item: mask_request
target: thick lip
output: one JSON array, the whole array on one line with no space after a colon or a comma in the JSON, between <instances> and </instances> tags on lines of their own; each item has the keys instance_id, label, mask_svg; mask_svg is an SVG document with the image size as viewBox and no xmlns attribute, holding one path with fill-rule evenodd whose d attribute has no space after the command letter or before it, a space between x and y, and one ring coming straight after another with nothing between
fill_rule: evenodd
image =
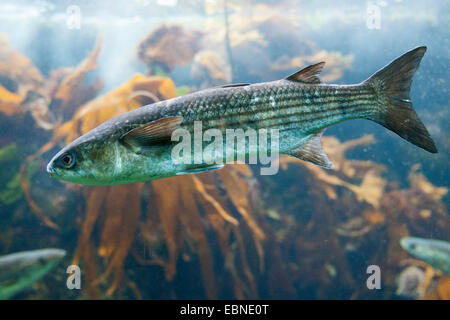
<instances>
[{"instance_id":1,"label":"thick lip","mask_svg":"<svg viewBox=\"0 0 450 320\"><path fill-rule=\"evenodd\" d=\"M47 166L47 171L50 175L54 176L52 175L56 174L56 172L54 168L53 167L53 161L50 161Z\"/></svg>"},{"instance_id":2,"label":"thick lip","mask_svg":"<svg viewBox=\"0 0 450 320\"><path fill-rule=\"evenodd\" d=\"M403 248L407 248L409 243L410 242L408 237L403 237L402 239L401 237L400 243Z\"/></svg>"}]
</instances>

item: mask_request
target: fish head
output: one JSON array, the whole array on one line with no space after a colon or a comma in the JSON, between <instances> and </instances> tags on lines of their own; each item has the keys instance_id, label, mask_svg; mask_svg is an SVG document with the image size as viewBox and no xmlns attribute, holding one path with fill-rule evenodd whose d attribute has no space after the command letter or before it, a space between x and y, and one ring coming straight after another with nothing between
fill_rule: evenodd
<instances>
[{"instance_id":1,"label":"fish head","mask_svg":"<svg viewBox=\"0 0 450 320\"><path fill-rule=\"evenodd\" d=\"M17 274L23 274L29 272L35 272L53 267L55 265L66 255L66 251L61 249L54 249L51 248L47 249L41 249L29 251L24 251L15 253L0 257L0 281L13 277Z\"/></svg>"},{"instance_id":2,"label":"fish head","mask_svg":"<svg viewBox=\"0 0 450 320\"><path fill-rule=\"evenodd\" d=\"M66 254L66 251L61 249L38 249L40 250L24 251L15 253L0 257L0 282L3 282L0 286L0 300L8 299L14 296L18 293L24 290L43 277L59 263Z\"/></svg>"},{"instance_id":3,"label":"fish head","mask_svg":"<svg viewBox=\"0 0 450 320\"><path fill-rule=\"evenodd\" d=\"M111 156L111 141L107 138L102 138L88 133L75 140L66 146L55 155L50 161L47 166L47 171L52 177L69 182L87 185L102 185L107 184L107 177L110 177L114 169L113 165L110 160Z\"/></svg>"},{"instance_id":4,"label":"fish head","mask_svg":"<svg viewBox=\"0 0 450 320\"><path fill-rule=\"evenodd\" d=\"M433 239L429 239L410 237L406 237L401 239L400 243L403 248L409 253L417 259L421 260L427 263L433 267L438 269L442 271L447 274L450 274L450 243L445 241Z\"/></svg>"},{"instance_id":5,"label":"fish head","mask_svg":"<svg viewBox=\"0 0 450 320\"><path fill-rule=\"evenodd\" d=\"M47 165L47 172L53 177L65 181L85 185L103 186L125 184L151 180L169 176L166 172L170 170L172 166L170 155L170 149L163 146L157 146L143 150L138 150L131 147L124 142L122 138L123 134L118 130L102 131L103 127L99 129L91 131L73 141L56 154Z\"/></svg>"},{"instance_id":6,"label":"fish head","mask_svg":"<svg viewBox=\"0 0 450 320\"><path fill-rule=\"evenodd\" d=\"M22 260L23 263L30 268L39 269L47 268L48 267L52 267L62 259L66 255L66 251L61 249L56 249L51 248L47 249L41 249L32 251L24 252Z\"/></svg>"},{"instance_id":7,"label":"fish head","mask_svg":"<svg viewBox=\"0 0 450 320\"><path fill-rule=\"evenodd\" d=\"M409 253L415 257L422 260L426 260L430 254L430 244L424 239L413 237L403 237L400 241L401 246Z\"/></svg>"}]
</instances>

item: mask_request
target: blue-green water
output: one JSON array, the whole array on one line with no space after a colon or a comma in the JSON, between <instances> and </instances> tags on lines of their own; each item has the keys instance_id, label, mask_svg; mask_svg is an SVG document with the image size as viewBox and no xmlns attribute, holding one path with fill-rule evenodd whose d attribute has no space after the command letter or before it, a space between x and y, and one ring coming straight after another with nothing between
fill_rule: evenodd
<instances>
[{"instance_id":1,"label":"blue-green water","mask_svg":"<svg viewBox=\"0 0 450 320\"><path fill-rule=\"evenodd\" d=\"M32 290L16 296L20 299L43 299L113 298L113 299L165 299L187 298L398 299L396 279L409 263L397 240L406 235L450 241L449 199L444 190L432 186L449 188L450 130L447 123L449 118L449 1L2 1L0 5L0 32L7 37L9 45L3 47L29 58L42 77L36 82L18 60L4 64L6 53L0 48L0 85L21 100L11 103L2 93L0 103L0 255L25 250L54 247L68 251L64 261ZM252 177L227 180L216 173L198 175L210 197L205 197L188 178L176 178L166 185L146 184L142 187L104 188L99 191L54 180L44 170L51 156L65 144L65 139L56 139L51 149L37 155L40 148L53 139L60 123L70 121L80 107L125 83L136 73L171 78L179 94L229 82L252 83L280 79L307 65L321 61L327 62L323 74L326 83L359 83L406 51L424 44L428 49L413 80L411 97L415 109L434 139L439 153L431 154L408 143L379 125L365 120L352 120L327 129L324 136L334 136L342 142L372 134L376 142L351 149L345 156L348 159L370 161L386 167L375 175L385 182L373 181L374 188L363 188L359 197L345 183L362 186L364 174L353 175L341 168L335 173L328 173L345 182L338 185L322 180L303 165L289 165L275 176L259 176L256 165ZM72 103L59 101L55 91L73 70L93 50L100 35L104 40L94 69L90 70L76 89L90 87L71 98ZM174 38L164 48L165 55L174 61L172 66L162 58L148 63L138 57L138 45L152 32L163 25L180 26L184 32L171 31ZM67 290L65 269L75 261L83 272L82 290ZM370 290L366 287L367 265L380 265L382 288ZM208 70L210 78L200 76L194 71L205 52L215 57L217 68ZM231 191L241 182L251 187L248 193L238 193L248 207L247 217ZM219 215L210 198L216 199L222 208L239 222L237 227ZM412 166L419 164L425 179L410 174ZM427 290L430 293L440 284L437 274ZM44 99L39 102L30 98L29 92L38 92ZM225 76L215 78L211 70L220 70ZM87 244L82 241L83 230L88 233ZM166 205L173 199L175 210ZM171 214L167 221L164 218L165 210ZM364 199L376 197L376 204ZM29 180L29 192L23 181ZM373 189L381 190L378 196Z\"/></svg>"}]
</instances>

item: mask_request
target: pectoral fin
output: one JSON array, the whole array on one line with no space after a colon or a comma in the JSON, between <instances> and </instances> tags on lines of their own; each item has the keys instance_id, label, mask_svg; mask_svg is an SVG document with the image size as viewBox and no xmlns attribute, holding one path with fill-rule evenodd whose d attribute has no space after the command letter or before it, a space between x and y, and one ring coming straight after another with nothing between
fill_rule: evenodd
<instances>
[{"instance_id":1,"label":"pectoral fin","mask_svg":"<svg viewBox=\"0 0 450 320\"><path fill-rule=\"evenodd\" d=\"M218 170L223 168L225 166L223 165L212 165L210 166L201 168L197 168L189 170L183 171L184 172L179 172L175 175L193 174L195 174L209 171L214 170Z\"/></svg>"},{"instance_id":2,"label":"pectoral fin","mask_svg":"<svg viewBox=\"0 0 450 320\"><path fill-rule=\"evenodd\" d=\"M327 169L333 169L334 167L332 163L327 156L324 151L321 144L320 140L324 131L324 130L312 135L305 144L289 152L289 155L298 158L302 160L307 161Z\"/></svg>"},{"instance_id":3,"label":"pectoral fin","mask_svg":"<svg viewBox=\"0 0 450 320\"><path fill-rule=\"evenodd\" d=\"M172 132L179 127L180 123L183 121L183 117L177 116L169 117L153 121L149 123L140 126L128 132L121 137L121 141L125 144L133 149L133 150L138 151L143 148L147 148L162 142L166 142L170 141Z\"/></svg>"}]
</instances>

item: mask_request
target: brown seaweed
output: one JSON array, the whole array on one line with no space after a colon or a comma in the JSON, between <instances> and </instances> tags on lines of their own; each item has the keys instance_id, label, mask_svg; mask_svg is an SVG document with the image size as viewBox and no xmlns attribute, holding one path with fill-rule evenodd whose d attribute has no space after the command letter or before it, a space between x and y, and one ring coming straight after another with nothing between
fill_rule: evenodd
<instances>
[{"instance_id":1,"label":"brown seaweed","mask_svg":"<svg viewBox=\"0 0 450 320\"><path fill-rule=\"evenodd\" d=\"M246 165L227 165L224 169L214 172L182 176L132 185L105 187L82 187L67 183L57 184L58 192L77 203L75 211L72 202L63 202L57 215L50 216L39 204L52 203L51 192L35 198L34 190L41 188L36 182L30 183L25 174L27 163L40 160L40 156L57 146L67 143L114 116L150 103L177 96L174 81L167 77L149 77L138 74L114 90L94 99L101 87L101 79L87 85L82 82L86 74L94 69L101 49L100 39L92 52L76 67L53 70L47 80L43 78L30 60L6 45L0 51L10 65L0 65L0 75L10 81L0 82L0 120L22 125L24 117L29 112L36 126L33 132L47 131L49 142L22 163L21 184L27 203L17 207L12 219L21 219L30 208L44 225L37 229L52 228L51 238L43 240L60 247L63 238L58 236L71 227L79 233L71 263L81 265L87 289L78 297L99 299L108 297L145 299L155 297L148 283L137 280L149 274L160 291L156 296L172 298L185 297L176 287L186 278L197 277L205 298L334 298L364 299L374 297L367 290L365 269L369 263L380 265L383 277L384 298L391 298L397 286L396 280L406 264L420 268L425 276L418 289L420 299L449 299L450 279L422 262L412 260L399 244L399 238L409 235L428 237L431 230L442 239L449 236L450 221L445 203L448 188L433 185L416 164L402 183L390 180L387 167L373 161L349 159L346 152L375 142L371 135L343 142L334 137L323 137L324 148L336 168L332 172L287 156L281 156L279 177L259 177ZM351 65L351 56L323 51L310 41L293 41L292 51L304 45L305 51L290 53L274 61L263 54L275 38L285 39L293 35L289 28L279 29L280 20L263 5L253 9L264 14L239 24L235 14L230 14L230 42L232 49L259 53L267 68L253 68L252 60L247 67L259 77L272 78L274 73L324 59L333 67L328 81L337 78ZM141 43L139 55L154 71L159 68L169 72L176 65L188 65L200 68L199 82L210 83L225 81L228 76L221 66L221 55L213 51L215 40L179 28L160 27ZM7 227L0 239L5 248L11 245L10 237L20 237L31 232L24 226ZM352 254L364 255L364 259L349 259ZM207 51L200 51L200 36ZM36 239L24 237L28 244ZM223 30L213 34L219 39Z\"/></svg>"},{"instance_id":2,"label":"brown seaweed","mask_svg":"<svg viewBox=\"0 0 450 320\"><path fill-rule=\"evenodd\" d=\"M200 48L200 41L203 33L196 31L186 31L180 26L168 26L162 25L149 34L139 45L138 50L138 56L143 62L149 66L151 70L161 68L165 72L169 72L177 65L183 66L189 64L193 59L195 54Z\"/></svg>"}]
</instances>

